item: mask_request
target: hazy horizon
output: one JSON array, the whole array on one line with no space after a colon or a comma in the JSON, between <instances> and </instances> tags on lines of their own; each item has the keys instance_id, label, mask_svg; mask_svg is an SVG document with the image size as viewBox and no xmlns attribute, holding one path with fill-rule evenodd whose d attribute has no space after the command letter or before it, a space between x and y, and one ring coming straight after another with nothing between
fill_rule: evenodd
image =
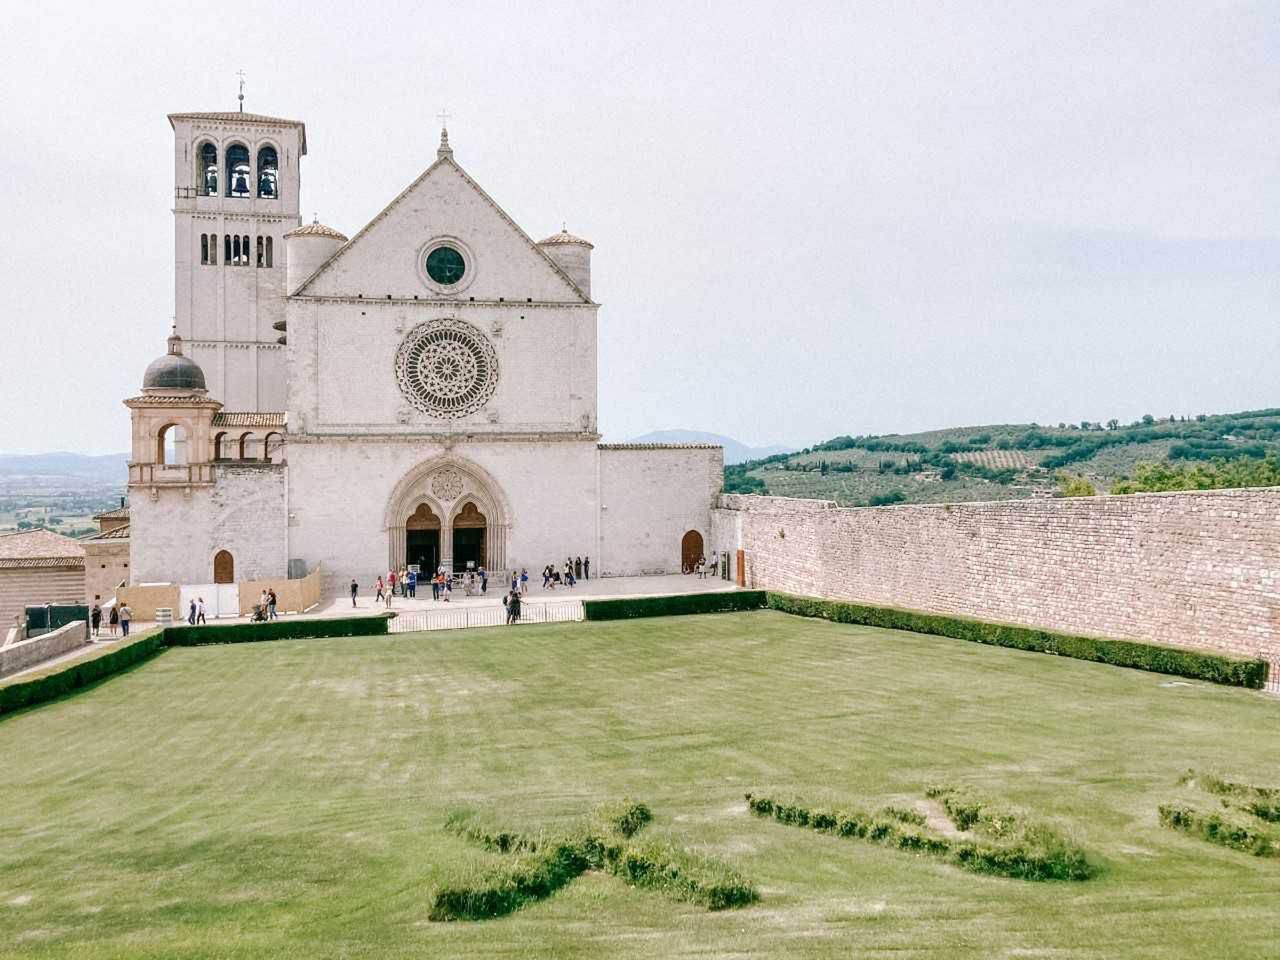
<instances>
[{"instance_id":1,"label":"hazy horizon","mask_svg":"<svg viewBox=\"0 0 1280 960\"><path fill-rule=\"evenodd\" d=\"M7 363L0 370L0 451L110 453L129 447L126 398L137 392L145 365L163 352L173 309L172 137L167 112L235 109L236 70L247 73L246 110L306 121L309 152L302 165L303 212L352 235L434 159L444 107L457 160L535 240L566 225L595 244L592 287L600 309L600 430L612 441L667 428L721 433L751 445L807 445L839 434L890 433L1004 422L1056 423L1234 411L1280 405L1273 359L1280 347L1280 3L1034 5L980 3L651 6L386 4L351 22L343 5L283 3L195 21L185 8L51 4L8 11L10 79L0 96L0 176L9 187L9 227L0 239Z\"/></svg>"}]
</instances>

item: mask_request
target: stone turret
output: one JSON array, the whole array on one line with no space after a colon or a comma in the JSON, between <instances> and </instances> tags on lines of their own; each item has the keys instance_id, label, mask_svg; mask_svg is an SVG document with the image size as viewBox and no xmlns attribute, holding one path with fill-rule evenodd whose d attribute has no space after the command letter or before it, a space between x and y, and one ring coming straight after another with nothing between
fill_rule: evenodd
<instances>
[{"instance_id":1,"label":"stone turret","mask_svg":"<svg viewBox=\"0 0 1280 960\"><path fill-rule=\"evenodd\" d=\"M594 246L589 242L569 233L563 227L560 232L539 242L538 247L555 262L583 292L586 296L590 297L591 252Z\"/></svg>"},{"instance_id":2,"label":"stone turret","mask_svg":"<svg viewBox=\"0 0 1280 960\"><path fill-rule=\"evenodd\" d=\"M312 223L294 229L285 234L286 250L286 288L289 294L294 293L327 260L348 241L348 237L314 219Z\"/></svg>"}]
</instances>

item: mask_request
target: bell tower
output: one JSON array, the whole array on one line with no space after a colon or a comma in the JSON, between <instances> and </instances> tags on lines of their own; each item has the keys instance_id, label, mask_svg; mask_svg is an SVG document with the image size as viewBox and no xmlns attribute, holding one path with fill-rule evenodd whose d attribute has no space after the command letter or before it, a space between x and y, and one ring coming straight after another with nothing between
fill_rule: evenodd
<instances>
[{"instance_id":1,"label":"bell tower","mask_svg":"<svg viewBox=\"0 0 1280 960\"><path fill-rule=\"evenodd\" d=\"M169 114L175 148L175 326L191 357L207 375L209 395L222 403L226 411L284 411L286 395L286 358L275 324L285 320L286 271L284 235L299 225L300 160L306 153L305 125L299 121L231 111Z\"/></svg>"}]
</instances>

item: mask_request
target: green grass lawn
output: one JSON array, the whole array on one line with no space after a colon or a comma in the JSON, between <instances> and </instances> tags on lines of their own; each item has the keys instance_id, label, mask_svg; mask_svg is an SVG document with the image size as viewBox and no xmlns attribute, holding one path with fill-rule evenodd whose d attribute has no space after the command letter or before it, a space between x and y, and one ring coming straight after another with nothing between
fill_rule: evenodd
<instances>
[{"instance_id":1,"label":"green grass lawn","mask_svg":"<svg viewBox=\"0 0 1280 960\"><path fill-rule=\"evenodd\" d=\"M176 649L77 696L0 720L0 956L100 958L577 957L1010 957L1275 958L1280 951L1280 863L1216 847L1159 827L1155 810L1187 767L1215 770L1255 782L1280 781L1280 702L1262 695L1101 665L768 612L352 639L310 640ZM441 829L450 809L473 806L522 827L566 825L602 800L624 796L646 801L656 816L646 833L729 861L756 882L762 900L747 909L708 912L591 872L550 898L497 921L444 924L426 920L434 888L502 861ZM1082 883L1033 883L974 875L940 861L756 819L745 811L746 790L833 796L857 805L910 804L938 779L973 784L1070 832L1104 866L1101 877Z\"/></svg>"}]
</instances>

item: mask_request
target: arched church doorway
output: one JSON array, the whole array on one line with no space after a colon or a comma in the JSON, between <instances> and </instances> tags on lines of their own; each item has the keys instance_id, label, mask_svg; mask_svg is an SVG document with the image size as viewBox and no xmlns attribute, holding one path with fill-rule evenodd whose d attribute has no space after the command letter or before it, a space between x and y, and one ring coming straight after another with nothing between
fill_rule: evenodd
<instances>
[{"instance_id":1,"label":"arched church doorway","mask_svg":"<svg viewBox=\"0 0 1280 960\"><path fill-rule=\"evenodd\" d=\"M215 555L213 565L214 571L214 584L229 584L234 583L234 562L232 554L225 550L220 550Z\"/></svg>"},{"instance_id":2,"label":"arched church doorway","mask_svg":"<svg viewBox=\"0 0 1280 960\"><path fill-rule=\"evenodd\" d=\"M703 557L703 539L701 533L695 530L690 530L683 535L681 542L681 561L682 571L686 573L693 572L698 560Z\"/></svg>"},{"instance_id":3,"label":"arched church doorway","mask_svg":"<svg viewBox=\"0 0 1280 960\"><path fill-rule=\"evenodd\" d=\"M417 565L420 574L426 576L434 575L439 565L441 556L440 549L441 521L426 503L421 503L405 522L406 540L406 553L405 562L407 566Z\"/></svg>"},{"instance_id":4,"label":"arched church doorway","mask_svg":"<svg viewBox=\"0 0 1280 960\"><path fill-rule=\"evenodd\" d=\"M467 501L453 520L453 564L455 572L464 572L470 569L478 569L485 565L486 518L472 501Z\"/></svg>"}]
</instances>

